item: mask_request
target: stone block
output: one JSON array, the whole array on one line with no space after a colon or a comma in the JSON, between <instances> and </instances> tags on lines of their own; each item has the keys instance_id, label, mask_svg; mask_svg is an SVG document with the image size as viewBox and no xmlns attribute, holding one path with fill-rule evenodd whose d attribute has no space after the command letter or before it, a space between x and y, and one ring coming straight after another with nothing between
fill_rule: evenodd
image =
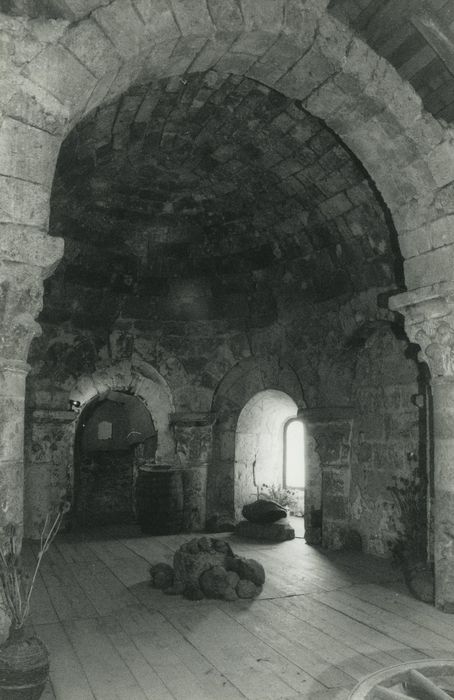
<instances>
[{"instance_id":1,"label":"stone block","mask_svg":"<svg viewBox=\"0 0 454 700\"><path fill-rule=\"evenodd\" d=\"M0 461L11 460L21 460L23 453L24 446L23 429L23 397L2 396L0 403ZM1 384L5 385L5 379Z\"/></svg>"},{"instance_id":2,"label":"stone block","mask_svg":"<svg viewBox=\"0 0 454 700\"><path fill-rule=\"evenodd\" d=\"M438 187L443 187L454 180L454 146L452 142L445 141L436 146L431 152L428 157L428 166Z\"/></svg>"},{"instance_id":3,"label":"stone block","mask_svg":"<svg viewBox=\"0 0 454 700\"><path fill-rule=\"evenodd\" d=\"M322 55L331 66L330 74L338 73L342 75L344 68L347 50L351 46L352 36L351 30L342 23L339 22L327 13L321 19L318 25L313 48Z\"/></svg>"},{"instance_id":4,"label":"stone block","mask_svg":"<svg viewBox=\"0 0 454 700\"><path fill-rule=\"evenodd\" d=\"M23 224L45 228L47 227L49 211L49 191L41 185L26 181L0 175L0 216L1 222L7 222Z\"/></svg>"},{"instance_id":5,"label":"stone block","mask_svg":"<svg viewBox=\"0 0 454 700\"><path fill-rule=\"evenodd\" d=\"M217 30L225 32L238 32L242 30L244 26L242 15L239 7L235 0L207 0L210 13Z\"/></svg>"},{"instance_id":6,"label":"stone block","mask_svg":"<svg viewBox=\"0 0 454 700\"><path fill-rule=\"evenodd\" d=\"M120 68L118 72L114 77L114 80L110 82L110 86L104 96L103 101L108 102L112 101L124 93L133 84L138 80L140 74L143 69L143 57L139 54L130 60L125 62ZM93 102L94 94L90 97L90 102L89 104ZM100 82L104 84L104 78ZM99 82L97 88L99 87Z\"/></svg>"},{"instance_id":7,"label":"stone block","mask_svg":"<svg viewBox=\"0 0 454 700\"><path fill-rule=\"evenodd\" d=\"M246 74L248 78L257 81L266 86L273 87L282 76L285 70L274 65L265 62L257 61L250 67Z\"/></svg>"},{"instance_id":8,"label":"stone block","mask_svg":"<svg viewBox=\"0 0 454 700\"><path fill-rule=\"evenodd\" d=\"M347 97L342 89L336 85L335 80L327 80L305 100L304 105L311 113L327 121L328 121L333 114L339 120L339 109L347 103ZM345 124L341 130L344 131L348 129L349 120L345 119Z\"/></svg>"},{"instance_id":9,"label":"stone block","mask_svg":"<svg viewBox=\"0 0 454 700\"><path fill-rule=\"evenodd\" d=\"M49 271L57 263L63 254L63 248L64 244L62 239L48 236L41 228L34 228L33 226L12 224L4 224L0 223L0 256L5 260L13 261L17 263L22 262L28 264L37 265Z\"/></svg>"},{"instance_id":10,"label":"stone block","mask_svg":"<svg viewBox=\"0 0 454 700\"><path fill-rule=\"evenodd\" d=\"M5 461L0 462L0 501L2 505L0 512L0 527L4 527L8 523L14 522L20 527L19 534L22 528L23 512L23 458L17 460Z\"/></svg>"},{"instance_id":11,"label":"stone block","mask_svg":"<svg viewBox=\"0 0 454 700\"><path fill-rule=\"evenodd\" d=\"M248 537L254 539L260 539L280 542L293 539L295 538L295 531L288 522L260 523L253 523L246 520L241 520L235 527L235 534L241 537Z\"/></svg>"},{"instance_id":12,"label":"stone block","mask_svg":"<svg viewBox=\"0 0 454 700\"><path fill-rule=\"evenodd\" d=\"M303 100L316 88L334 74L335 70L330 61L325 58L320 49L312 47L288 72L277 84L278 89L282 91L285 95Z\"/></svg>"},{"instance_id":13,"label":"stone block","mask_svg":"<svg viewBox=\"0 0 454 700\"><path fill-rule=\"evenodd\" d=\"M416 143L419 152L423 155L432 151L443 139L445 135L443 125L433 118L432 115L426 112L422 112L420 118L407 128L406 134Z\"/></svg>"},{"instance_id":14,"label":"stone block","mask_svg":"<svg viewBox=\"0 0 454 700\"><path fill-rule=\"evenodd\" d=\"M29 64L24 69L23 74L33 82L44 89L51 95L57 99L72 112L85 107L90 96L96 85L96 77L86 68L62 45L53 45L48 47L43 51Z\"/></svg>"},{"instance_id":15,"label":"stone block","mask_svg":"<svg viewBox=\"0 0 454 700\"><path fill-rule=\"evenodd\" d=\"M423 227L425 228L415 230L410 232L403 233L399 235L399 247L403 257L406 259L415 257L432 249L432 242L429 227Z\"/></svg>"},{"instance_id":16,"label":"stone block","mask_svg":"<svg viewBox=\"0 0 454 700\"><path fill-rule=\"evenodd\" d=\"M243 32L231 48L232 53L239 53L250 54L256 56L262 56L270 46L274 43L275 37L265 32L253 31L255 32Z\"/></svg>"},{"instance_id":17,"label":"stone block","mask_svg":"<svg viewBox=\"0 0 454 700\"><path fill-rule=\"evenodd\" d=\"M1 122L0 131L0 170L1 174L41 184L50 189L53 179L56 162L61 142L59 138L44 131L7 117Z\"/></svg>"},{"instance_id":18,"label":"stone block","mask_svg":"<svg viewBox=\"0 0 454 700\"><path fill-rule=\"evenodd\" d=\"M94 21L90 19L77 24L68 31L60 42L79 59L91 72L99 78L103 78L106 73L112 73L118 71L121 61L120 56L99 26Z\"/></svg>"},{"instance_id":19,"label":"stone block","mask_svg":"<svg viewBox=\"0 0 454 700\"><path fill-rule=\"evenodd\" d=\"M442 213L450 213L454 212L454 183L451 183L446 186L437 192L434 203L436 208L435 212L439 215ZM430 217L435 219L435 216ZM432 207L432 212L434 211Z\"/></svg>"},{"instance_id":20,"label":"stone block","mask_svg":"<svg viewBox=\"0 0 454 700\"><path fill-rule=\"evenodd\" d=\"M233 53L229 52L224 55L216 66L216 69L221 73L229 73L242 76L247 72L256 60L256 57L248 54Z\"/></svg>"},{"instance_id":21,"label":"stone block","mask_svg":"<svg viewBox=\"0 0 454 700\"><path fill-rule=\"evenodd\" d=\"M402 79L392 65L385 58L380 58L375 69L375 79L368 82L365 86L365 93L375 97L388 106L388 109L397 119L404 129L411 127L421 118L422 108L421 100L410 84Z\"/></svg>"},{"instance_id":22,"label":"stone block","mask_svg":"<svg viewBox=\"0 0 454 700\"><path fill-rule=\"evenodd\" d=\"M177 38L182 34L176 22L173 14L166 0L133 0L134 5L142 18L146 27L147 34L160 43L169 40Z\"/></svg>"},{"instance_id":23,"label":"stone block","mask_svg":"<svg viewBox=\"0 0 454 700\"><path fill-rule=\"evenodd\" d=\"M135 10L131 0L113 0L115 1L94 11L92 16L99 24L119 53L124 59L129 60L135 57L148 44L148 37L145 25Z\"/></svg>"},{"instance_id":24,"label":"stone block","mask_svg":"<svg viewBox=\"0 0 454 700\"><path fill-rule=\"evenodd\" d=\"M16 81L14 89L5 107L5 113L13 118L52 134L65 135L69 117L68 110L54 97L43 88L37 85L27 78L23 77L21 81Z\"/></svg>"},{"instance_id":25,"label":"stone block","mask_svg":"<svg viewBox=\"0 0 454 700\"><path fill-rule=\"evenodd\" d=\"M249 30L260 30L270 32L276 34L280 32L282 27L282 22L284 14L284 0L261 0L258 2L255 0L241 0L241 6L246 28Z\"/></svg>"},{"instance_id":26,"label":"stone block","mask_svg":"<svg viewBox=\"0 0 454 700\"><path fill-rule=\"evenodd\" d=\"M99 80L89 99L85 108L83 116L86 116L102 103L106 101L106 96L111 93L114 83L116 84L117 73L110 74L107 74Z\"/></svg>"},{"instance_id":27,"label":"stone block","mask_svg":"<svg viewBox=\"0 0 454 700\"><path fill-rule=\"evenodd\" d=\"M161 74L166 77L173 76L180 76L187 70L194 60L200 53L206 44L206 39L202 37L193 36L191 37L184 37L176 43L172 52L166 62L163 54L160 55L164 58L161 69ZM153 51L153 61L155 61L155 54Z\"/></svg>"},{"instance_id":28,"label":"stone block","mask_svg":"<svg viewBox=\"0 0 454 700\"><path fill-rule=\"evenodd\" d=\"M402 169L402 176L406 178L419 192L424 192L428 193L436 189L435 181L425 159L425 157L421 158L418 152L418 157Z\"/></svg>"},{"instance_id":29,"label":"stone block","mask_svg":"<svg viewBox=\"0 0 454 700\"><path fill-rule=\"evenodd\" d=\"M170 0L177 21L183 35L200 35L207 36L214 33L215 29L210 16L207 5L206 0Z\"/></svg>"},{"instance_id":30,"label":"stone block","mask_svg":"<svg viewBox=\"0 0 454 700\"><path fill-rule=\"evenodd\" d=\"M378 56L371 49L361 38L354 37L348 47L343 65L343 73L348 74L353 76L359 85L364 86L368 85L373 79L378 60Z\"/></svg>"},{"instance_id":31,"label":"stone block","mask_svg":"<svg viewBox=\"0 0 454 700\"><path fill-rule=\"evenodd\" d=\"M446 209L438 200L439 195L450 189L450 184L446 188L442 189L435 199L435 206L433 206L430 196L421 195L418 202L409 202L403 203L397 208L393 208L393 217L397 230L401 232L406 231L411 231L421 227L440 217L443 213L449 213L454 212L454 207ZM454 188L452 188L451 195L451 200L454 193Z\"/></svg>"},{"instance_id":32,"label":"stone block","mask_svg":"<svg viewBox=\"0 0 454 700\"><path fill-rule=\"evenodd\" d=\"M100 0L65 0L64 4L71 12L73 16L71 19L78 20L86 16L101 5Z\"/></svg>"},{"instance_id":33,"label":"stone block","mask_svg":"<svg viewBox=\"0 0 454 700\"><path fill-rule=\"evenodd\" d=\"M352 204L348 198L345 193L339 193L334 196L328 199L320 205L320 209L325 216L329 218L334 218L341 215L346 213L352 208Z\"/></svg>"},{"instance_id":34,"label":"stone block","mask_svg":"<svg viewBox=\"0 0 454 700\"><path fill-rule=\"evenodd\" d=\"M206 521L206 496L207 474L206 467L186 469L182 473L182 480L184 497L183 514L183 527L185 531L191 532L195 532L204 530Z\"/></svg>"},{"instance_id":35,"label":"stone block","mask_svg":"<svg viewBox=\"0 0 454 700\"><path fill-rule=\"evenodd\" d=\"M408 289L410 290L431 285L442 280L450 281L454 279L454 245L449 245L423 254L405 261L404 266L405 278Z\"/></svg>"},{"instance_id":36,"label":"stone block","mask_svg":"<svg viewBox=\"0 0 454 700\"><path fill-rule=\"evenodd\" d=\"M8 360L4 361L0 360L0 387L2 399L10 399L19 400L23 402L23 398L25 394L25 389L27 373L26 366L16 365L15 361L9 362Z\"/></svg>"},{"instance_id":37,"label":"stone block","mask_svg":"<svg viewBox=\"0 0 454 700\"><path fill-rule=\"evenodd\" d=\"M236 35L223 33L217 35L212 39L208 40L199 54L195 59L191 67L194 72L204 72L216 64L226 55L235 39Z\"/></svg>"},{"instance_id":38,"label":"stone block","mask_svg":"<svg viewBox=\"0 0 454 700\"><path fill-rule=\"evenodd\" d=\"M296 36L280 35L278 38L266 52L261 60L268 64L277 66L286 72L298 59L304 53L309 49L312 43L314 29L311 24L310 31L306 30L303 34Z\"/></svg>"}]
</instances>

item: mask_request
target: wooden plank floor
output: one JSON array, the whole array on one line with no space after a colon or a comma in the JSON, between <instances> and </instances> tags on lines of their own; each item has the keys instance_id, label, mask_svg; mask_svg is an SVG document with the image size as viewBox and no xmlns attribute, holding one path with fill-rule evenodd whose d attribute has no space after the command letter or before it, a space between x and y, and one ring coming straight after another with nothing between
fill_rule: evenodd
<instances>
[{"instance_id":1,"label":"wooden plank floor","mask_svg":"<svg viewBox=\"0 0 454 700\"><path fill-rule=\"evenodd\" d=\"M191 536L144 537L104 531L82 536L59 536L44 560L32 603L32 625L49 648L51 656L51 679L43 700L279 700L345 700L353 686L367 674L402 661L440 656L454 658L454 626L450 617L408 596L398 574L385 562L354 553L326 553L306 545L303 539L278 544L250 542L227 535L237 554L258 559L265 568L267 579L261 596L253 601L187 601L180 597L167 596L149 586L148 568L151 562L172 561L174 551ZM33 543L24 550L28 558L37 552Z\"/></svg>"}]
</instances>

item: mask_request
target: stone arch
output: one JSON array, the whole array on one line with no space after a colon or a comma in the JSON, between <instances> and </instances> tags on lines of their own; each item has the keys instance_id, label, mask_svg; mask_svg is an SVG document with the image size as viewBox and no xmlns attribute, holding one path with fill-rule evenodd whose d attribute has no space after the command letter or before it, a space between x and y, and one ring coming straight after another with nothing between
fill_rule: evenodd
<instances>
[{"instance_id":1,"label":"stone arch","mask_svg":"<svg viewBox=\"0 0 454 700\"><path fill-rule=\"evenodd\" d=\"M248 76L298 100L312 114L323 119L354 152L374 180L392 214L404 258L407 288L415 289L453 278L454 272L449 182L454 181L452 133L422 110L420 99L394 69L327 12L327 0L225 0L114 0L107 4L102 0L58 3L60 19L50 22L37 22L1 15L6 44L0 103L3 119L0 129L1 172L0 177L0 267L4 299L0 351L8 389L2 400L5 407L12 401L21 424L25 365L31 338L40 331L34 319L40 310L43 278L49 275L62 256L62 240L47 237L50 195L54 170L61 142L72 126L95 107L114 98L135 82L211 69ZM16 521L21 520L22 500L17 494L16 477L11 478L11 493L3 509ZM21 473L23 440L20 434L15 451L2 461L7 472Z\"/></svg>"},{"instance_id":2,"label":"stone arch","mask_svg":"<svg viewBox=\"0 0 454 700\"><path fill-rule=\"evenodd\" d=\"M279 391L291 398L298 408L305 405L302 388L298 376L291 366L286 363L281 363L277 358L266 356L252 356L240 362L230 369L218 386L213 397L212 412L217 416L213 432L213 457L207 480L207 507L208 523L213 526L233 519L234 511L235 436L238 419L243 408L257 393L269 390Z\"/></svg>"},{"instance_id":3,"label":"stone arch","mask_svg":"<svg viewBox=\"0 0 454 700\"><path fill-rule=\"evenodd\" d=\"M96 0L62 11L63 17L41 34L32 22L9 18L5 24L15 42L27 42L28 54L11 65L11 77L4 92L4 119L1 130L3 165L0 183L5 222L15 226L8 237L17 237L13 250L19 251L28 242L36 244L46 230L53 173L62 138L88 111L124 92L133 83L208 69L248 76L300 101L305 109L326 122L354 152L375 181L394 217L404 257L409 258L443 245L442 224L434 225L433 239L424 243L420 227L441 216L432 204L436 190L452 180L452 144L445 140L442 125L422 111L420 98L395 70L325 10L327 3L301 3L294 0L243 0L239 3L202 0L189 4L181 1L116 0L107 5ZM406 266L408 287L415 287L438 279L438 275L413 261ZM57 241L53 242L55 258L62 252ZM453 277L447 264L443 265L443 274ZM440 254L431 256L438 261L444 261Z\"/></svg>"},{"instance_id":4,"label":"stone arch","mask_svg":"<svg viewBox=\"0 0 454 700\"><path fill-rule=\"evenodd\" d=\"M149 363L141 362L136 364L132 361L124 360L112 365L101 368L89 375L82 375L69 393L69 400L80 402L81 409L90 401L101 396L109 391L124 391L142 400L151 415L158 434L156 457L158 463L172 463L176 460L175 445L170 426L169 417L175 410L170 389L161 375Z\"/></svg>"},{"instance_id":5,"label":"stone arch","mask_svg":"<svg viewBox=\"0 0 454 700\"><path fill-rule=\"evenodd\" d=\"M108 390L85 404L77 422L73 451L72 499L71 522L76 528L111 523L131 523L137 520L137 483L140 467L153 462L156 434L152 417L143 400L129 392Z\"/></svg>"},{"instance_id":6,"label":"stone arch","mask_svg":"<svg viewBox=\"0 0 454 700\"><path fill-rule=\"evenodd\" d=\"M70 499L74 486L74 445L78 414L71 411L42 409L34 411L28 427L30 433L26 436L25 501L25 532L28 537L39 537L46 514L57 507L64 492ZM68 392L68 401L78 402L80 411L92 401L105 395L110 391L124 391L140 399L148 409L158 434L156 462L179 466L179 459L176 453L174 435L170 426L169 416L174 412L173 399L168 385L159 373L147 362L124 360L98 369L91 374L82 375Z\"/></svg>"},{"instance_id":7,"label":"stone arch","mask_svg":"<svg viewBox=\"0 0 454 700\"><path fill-rule=\"evenodd\" d=\"M255 499L263 488L280 488L284 486L284 458L285 452L284 443L285 427L290 419L297 419L298 407L288 394L274 389L267 389L254 395L243 407L238 417L235 435L234 494L235 520L240 520L243 506Z\"/></svg>"}]
</instances>

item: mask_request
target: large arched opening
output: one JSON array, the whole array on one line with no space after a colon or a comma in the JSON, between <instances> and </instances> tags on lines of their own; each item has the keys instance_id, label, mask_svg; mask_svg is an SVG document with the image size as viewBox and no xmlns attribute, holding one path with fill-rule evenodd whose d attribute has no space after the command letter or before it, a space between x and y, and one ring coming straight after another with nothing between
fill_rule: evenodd
<instances>
[{"instance_id":1,"label":"large arched opening","mask_svg":"<svg viewBox=\"0 0 454 700\"><path fill-rule=\"evenodd\" d=\"M326 14L326 5L312 4L245 2L241 12L235 2L221 8L217 3L201 4L197 14L179 2L172 13L165 2L154 5L118 1L105 6L81 6L76 10L61 10L70 24L58 23L53 34L43 38L30 29L28 59L19 66L12 64L12 75L18 77L19 91L11 79L5 90L6 115L0 136L6 153L1 178L2 193L5 308L2 353L5 363L5 412L14 404L14 417L5 422L5 431L16 436L4 456L6 478L5 518L22 521L22 428L25 363L31 338L38 330L34 320L40 308L42 278L52 272L61 254L61 240L50 241L46 235L53 170L64 134L99 105L107 105L132 86L171 76L177 80L215 67L221 75L247 76L289 99L326 122L355 154L372 177L392 215L405 261L405 282L410 290L452 279L452 256L445 225L448 214L437 191L447 183L444 165L451 146L443 141L443 129L422 112L419 99L388 65L345 28ZM332 234L331 215L348 218L350 197L341 190L325 196L322 222L313 220L312 235L324 240ZM370 297L376 295L384 269L379 266L373 291L360 288L353 304L349 299L341 307L351 306L340 325L354 325L355 316L370 310ZM227 351L208 372L209 389L198 392L197 410L206 410L220 373L240 358ZM191 291L188 313L206 306L206 288L198 282L183 286ZM331 252L319 256L336 273L343 255L342 242L330 242ZM302 188L286 157L280 177L286 191ZM181 394L182 403L188 411L192 387L187 382ZM322 294L328 277L325 265L317 270ZM120 269L119 285L128 287L131 271ZM362 244L353 247L356 263L363 260ZM289 322L289 346L295 339L295 323ZM345 286L344 274L335 275L336 285ZM286 284L295 281L293 271L287 269ZM296 274L295 288L301 291L303 282ZM182 294L174 293L174 305L178 308ZM277 123L286 137L285 118ZM385 296L396 289L385 283ZM308 389L312 399L316 397L317 387ZM172 370L181 371L181 363L174 363ZM444 155L437 166L437 153Z\"/></svg>"}]
</instances>

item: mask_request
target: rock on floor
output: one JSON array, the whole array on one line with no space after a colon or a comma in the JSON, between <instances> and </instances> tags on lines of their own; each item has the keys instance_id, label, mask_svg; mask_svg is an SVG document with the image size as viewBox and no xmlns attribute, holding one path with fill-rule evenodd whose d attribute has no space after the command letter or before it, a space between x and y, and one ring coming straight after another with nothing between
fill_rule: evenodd
<instances>
[{"instance_id":1,"label":"rock on floor","mask_svg":"<svg viewBox=\"0 0 454 700\"><path fill-rule=\"evenodd\" d=\"M166 564L155 564L150 569L152 587L163 589L167 594L182 594L189 599L198 600L204 597L231 600L242 598L252 598L260 594L265 578L265 574L262 564L252 559L248 559L235 555L228 542L224 540L210 537L193 538L181 546L174 554L173 568Z\"/></svg>"}]
</instances>

